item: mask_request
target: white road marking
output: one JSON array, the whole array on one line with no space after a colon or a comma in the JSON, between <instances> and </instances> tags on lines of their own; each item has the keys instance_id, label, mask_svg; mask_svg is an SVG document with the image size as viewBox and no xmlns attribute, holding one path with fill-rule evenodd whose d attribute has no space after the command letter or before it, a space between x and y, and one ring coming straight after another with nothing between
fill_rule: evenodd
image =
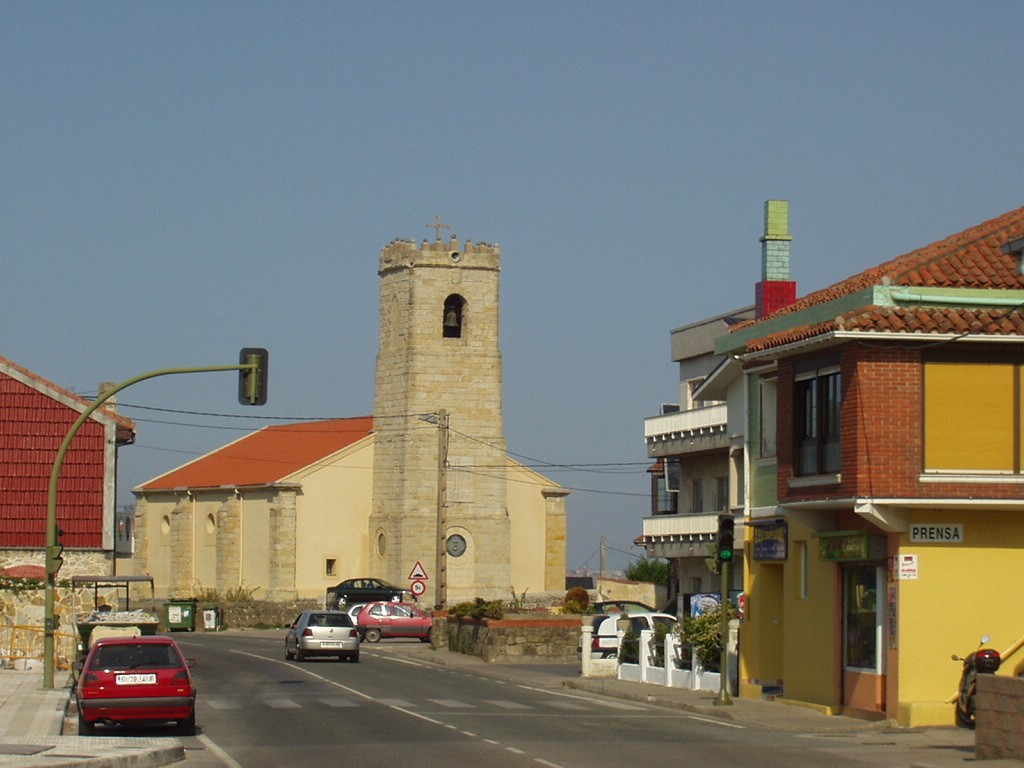
<instances>
[{"instance_id":1,"label":"white road marking","mask_svg":"<svg viewBox=\"0 0 1024 768\"><path fill-rule=\"evenodd\" d=\"M505 700L483 700L484 702L500 708L514 710L529 710L534 708L517 702Z\"/></svg>"},{"instance_id":2,"label":"white road marking","mask_svg":"<svg viewBox=\"0 0 1024 768\"><path fill-rule=\"evenodd\" d=\"M242 766L232 758L227 753L208 737L204 734L200 734L197 738L204 746L207 750L217 757L223 764L229 768L242 768Z\"/></svg>"},{"instance_id":3,"label":"white road marking","mask_svg":"<svg viewBox=\"0 0 1024 768\"><path fill-rule=\"evenodd\" d=\"M412 703L402 699L392 698L382 698L375 700L380 704L397 708L412 708L416 706Z\"/></svg>"},{"instance_id":4,"label":"white road marking","mask_svg":"<svg viewBox=\"0 0 1024 768\"><path fill-rule=\"evenodd\" d=\"M299 704L289 699L264 699L263 702L266 706L276 709L294 709L301 708Z\"/></svg>"},{"instance_id":5,"label":"white road marking","mask_svg":"<svg viewBox=\"0 0 1024 768\"><path fill-rule=\"evenodd\" d=\"M356 707L358 705L350 700L341 698L322 698L318 700L323 704L329 707L336 708Z\"/></svg>"},{"instance_id":6,"label":"white road marking","mask_svg":"<svg viewBox=\"0 0 1024 768\"><path fill-rule=\"evenodd\" d=\"M426 699L431 702L447 708L472 708L473 705L458 700L444 699Z\"/></svg>"},{"instance_id":7,"label":"white road marking","mask_svg":"<svg viewBox=\"0 0 1024 768\"><path fill-rule=\"evenodd\" d=\"M711 724L737 729L745 729L746 726L721 720L711 718L707 718L694 715L685 715L685 718Z\"/></svg>"}]
</instances>

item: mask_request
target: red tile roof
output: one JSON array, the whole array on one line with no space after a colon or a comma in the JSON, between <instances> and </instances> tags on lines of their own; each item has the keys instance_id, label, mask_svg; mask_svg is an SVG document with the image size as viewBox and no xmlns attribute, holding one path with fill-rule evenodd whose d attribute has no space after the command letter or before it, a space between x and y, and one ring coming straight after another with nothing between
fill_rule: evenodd
<instances>
[{"instance_id":1,"label":"red tile roof","mask_svg":"<svg viewBox=\"0 0 1024 768\"><path fill-rule=\"evenodd\" d=\"M142 485L141 490L168 490L178 488L207 488L225 486L260 486L282 481L297 472L369 436L373 430L373 416L271 426L260 430Z\"/></svg>"},{"instance_id":2,"label":"red tile roof","mask_svg":"<svg viewBox=\"0 0 1024 768\"><path fill-rule=\"evenodd\" d=\"M83 398L0 355L0 372L18 379L24 379L30 387L53 397L74 401L82 407L76 409L81 413L92 405L93 401ZM103 405L93 416L94 419L108 418L113 420L120 426L135 432L135 422Z\"/></svg>"},{"instance_id":3,"label":"red tile roof","mask_svg":"<svg viewBox=\"0 0 1024 768\"><path fill-rule=\"evenodd\" d=\"M1024 289L1019 256L1002 252L1005 245L1024 236L1024 208L1019 208L942 240L898 257L805 297L769 316L774 319L798 312L886 282L896 286L932 288ZM754 340L747 347L748 351L757 351L796 342L836 330L871 332L931 333L972 333L998 335L1024 335L1024 324L1015 308L1002 309L864 306L830 321L796 327ZM765 319L735 325L731 330L748 329Z\"/></svg>"}]
</instances>

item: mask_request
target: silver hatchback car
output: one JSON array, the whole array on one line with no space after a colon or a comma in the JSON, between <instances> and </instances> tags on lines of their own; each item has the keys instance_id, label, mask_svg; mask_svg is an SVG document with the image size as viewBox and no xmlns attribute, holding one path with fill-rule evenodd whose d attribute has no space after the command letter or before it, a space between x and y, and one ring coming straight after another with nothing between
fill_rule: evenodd
<instances>
[{"instance_id":1,"label":"silver hatchback car","mask_svg":"<svg viewBox=\"0 0 1024 768\"><path fill-rule=\"evenodd\" d=\"M285 639L285 659L301 662L312 656L337 656L339 660L359 661L360 640L358 631L352 619L346 612L318 610L302 612L288 629Z\"/></svg>"}]
</instances>

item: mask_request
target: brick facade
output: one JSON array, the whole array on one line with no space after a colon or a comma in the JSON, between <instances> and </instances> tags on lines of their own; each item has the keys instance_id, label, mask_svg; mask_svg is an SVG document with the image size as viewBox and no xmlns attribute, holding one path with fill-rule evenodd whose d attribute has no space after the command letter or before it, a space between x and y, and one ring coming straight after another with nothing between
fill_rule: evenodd
<instances>
[{"instance_id":1,"label":"brick facade","mask_svg":"<svg viewBox=\"0 0 1024 768\"><path fill-rule=\"evenodd\" d=\"M820 498L942 498L976 496L979 488L973 483L930 481L922 484L920 478L924 468L924 410L923 367L926 359L921 349L902 346L849 343L840 348L840 373L842 392L840 482L794 488L790 485L795 475L796 436L794 378L794 363L807 357L780 360L778 366L778 497L781 504ZM988 482L984 486L984 496L996 499L1017 499L1022 494L1017 483ZM968 360L979 350L965 345L962 349L963 360ZM964 393L964 407L970 407L970 398L984 393ZM1006 348L1008 359L1018 353Z\"/></svg>"}]
</instances>

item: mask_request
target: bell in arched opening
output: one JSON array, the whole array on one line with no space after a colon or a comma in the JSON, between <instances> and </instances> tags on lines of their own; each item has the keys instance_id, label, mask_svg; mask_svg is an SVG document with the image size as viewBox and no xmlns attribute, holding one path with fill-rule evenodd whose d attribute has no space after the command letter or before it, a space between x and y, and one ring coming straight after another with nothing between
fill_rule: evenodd
<instances>
[{"instance_id":1,"label":"bell in arched opening","mask_svg":"<svg viewBox=\"0 0 1024 768\"><path fill-rule=\"evenodd\" d=\"M442 329L444 338L461 338L462 334L463 320L464 299L460 296L456 294L452 294L444 301L443 320Z\"/></svg>"}]
</instances>

